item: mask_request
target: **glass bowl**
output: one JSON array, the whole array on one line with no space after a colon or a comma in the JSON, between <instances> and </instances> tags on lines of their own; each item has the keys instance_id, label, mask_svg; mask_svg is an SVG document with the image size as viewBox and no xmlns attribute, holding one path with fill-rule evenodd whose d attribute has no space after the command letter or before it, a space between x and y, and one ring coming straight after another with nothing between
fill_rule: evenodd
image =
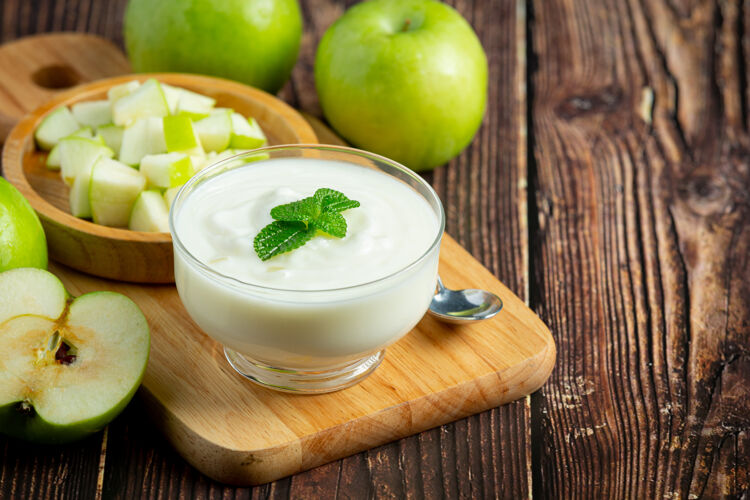
<instances>
[{"instance_id":1,"label":"glass bowl","mask_svg":"<svg viewBox=\"0 0 750 500\"><path fill-rule=\"evenodd\" d=\"M320 145L296 145L262 148L221 161L200 171L177 194L170 211L170 227L174 248L175 281L180 298L191 317L208 335L223 345L227 360L237 372L258 384L281 391L304 393L332 392L355 384L374 371L383 359L385 348L409 332L426 312L436 288L439 252L445 221L442 204L433 189L418 175L402 165L381 156L351 148ZM225 269L221 272L191 252L184 238L196 222L181 214L186 203L194 196L243 196L242 189L229 175L239 169L252 169L282 159L311 169L322 161L369 169L394 179L425 200L438 223L430 240L411 262L396 270L367 281L334 288L274 287L240 278ZM409 245L408 235L403 241L397 240L395 245ZM248 251L252 252L252 237L248 239ZM277 183L282 187L287 180L281 177Z\"/></svg>"}]
</instances>

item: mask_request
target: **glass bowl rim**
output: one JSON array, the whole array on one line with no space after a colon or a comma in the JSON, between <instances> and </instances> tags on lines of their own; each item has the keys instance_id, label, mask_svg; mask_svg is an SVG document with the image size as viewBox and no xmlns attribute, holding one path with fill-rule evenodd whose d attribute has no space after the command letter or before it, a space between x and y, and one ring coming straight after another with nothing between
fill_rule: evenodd
<instances>
[{"instance_id":1,"label":"glass bowl rim","mask_svg":"<svg viewBox=\"0 0 750 500\"><path fill-rule=\"evenodd\" d=\"M429 183L413 170L393 160L378 154L346 146L311 144L286 144L263 147L237 154L205 167L186 182L180 189L175 197L169 213L169 227L175 251L184 255L188 264L193 266L211 280L217 281L243 291L252 291L277 292L301 294L323 294L363 288L391 279L406 272L426 259L441 242L446 223L444 207L438 195ZM214 270L194 256L183 244L175 228L176 210L172 210L179 204L183 202L189 190L201 182L220 174L223 167L232 162L244 157L283 150L308 150L329 151L358 156L384 163L400 171L426 189L438 208L439 223L437 233L431 244L421 255L405 266L385 276L370 281L342 287L326 289L302 289L270 287L240 280ZM240 164L232 169L244 166ZM258 163L268 160L260 159Z\"/></svg>"}]
</instances>

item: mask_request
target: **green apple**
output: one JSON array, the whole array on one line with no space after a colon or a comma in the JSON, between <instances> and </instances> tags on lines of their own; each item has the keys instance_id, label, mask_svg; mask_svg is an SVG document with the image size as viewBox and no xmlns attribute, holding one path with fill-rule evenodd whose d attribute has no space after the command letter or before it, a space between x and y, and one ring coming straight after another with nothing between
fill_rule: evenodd
<instances>
[{"instance_id":1,"label":"green apple","mask_svg":"<svg viewBox=\"0 0 750 500\"><path fill-rule=\"evenodd\" d=\"M40 222L36 214L28 202L15 187L0 176L0 272L13 268L24 267L36 267L46 269L48 261L46 238Z\"/></svg>"},{"instance_id":2,"label":"green apple","mask_svg":"<svg viewBox=\"0 0 750 500\"><path fill-rule=\"evenodd\" d=\"M236 80L275 93L286 82L297 59L302 31L302 20L297 0L160 0L156 2L149 0L130 0L126 9L124 23L125 45L134 70L138 72L183 72L213 75Z\"/></svg>"},{"instance_id":3,"label":"green apple","mask_svg":"<svg viewBox=\"0 0 750 500\"><path fill-rule=\"evenodd\" d=\"M328 121L341 135L356 146L387 156L415 170L426 170L447 162L469 144L481 123L486 105L488 66L482 46L471 27L453 8L435 0L369 0L351 8L327 30L318 47L315 64L315 79L322 109Z\"/></svg>"},{"instance_id":4,"label":"green apple","mask_svg":"<svg viewBox=\"0 0 750 500\"><path fill-rule=\"evenodd\" d=\"M119 155L123 137L124 127L119 126L112 124L108 124L97 127L97 132L102 138L105 144L114 151L115 155Z\"/></svg>"},{"instance_id":5,"label":"green apple","mask_svg":"<svg viewBox=\"0 0 750 500\"><path fill-rule=\"evenodd\" d=\"M229 147L232 131L232 111L228 109L222 108L214 111L207 117L195 122L194 126L202 145L206 152L221 152Z\"/></svg>"},{"instance_id":6,"label":"green apple","mask_svg":"<svg viewBox=\"0 0 750 500\"><path fill-rule=\"evenodd\" d=\"M112 87L108 90L107 95L111 107L115 102L121 98L126 96L130 94L140 87L140 82L136 80L132 80Z\"/></svg>"},{"instance_id":7,"label":"green apple","mask_svg":"<svg viewBox=\"0 0 750 500\"><path fill-rule=\"evenodd\" d=\"M142 379L148 360L150 339L149 327L139 307L124 295L111 292L92 292L71 300L62 284L53 274L40 269L20 268L0 273L0 352L4 353L0 365L0 431L14 437L42 443L62 443L77 440L98 431L122 411L134 394Z\"/></svg>"}]
</instances>

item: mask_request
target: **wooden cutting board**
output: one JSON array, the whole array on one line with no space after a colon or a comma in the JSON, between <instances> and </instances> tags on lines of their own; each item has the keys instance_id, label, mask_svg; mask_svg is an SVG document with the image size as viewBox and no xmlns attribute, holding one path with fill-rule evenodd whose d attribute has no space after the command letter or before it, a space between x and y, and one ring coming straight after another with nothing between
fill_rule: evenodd
<instances>
[{"instance_id":1,"label":"wooden cutting board","mask_svg":"<svg viewBox=\"0 0 750 500\"><path fill-rule=\"evenodd\" d=\"M173 286L147 286L115 282L84 275L59 265L49 265L73 295L104 289L121 292L132 298L144 311L152 330L151 356L140 393L155 423L187 461L207 475L219 481L236 484L259 484L288 475L509 402L535 391L546 381L553 367L556 353L554 341L544 323L519 299L447 234L441 247L440 272L446 285L455 288L481 287L497 293L504 302L504 310L492 320L466 326L453 326L425 317L410 334L388 349L384 362L371 376L352 388L326 395L304 396L279 393L255 385L236 374L226 362L221 347L204 334L187 315ZM129 72L129 63L114 45L93 35L57 34L23 39L0 47L0 111L7 126L66 86ZM322 142L338 142L337 137L316 120L311 120Z\"/></svg>"}]
</instances>

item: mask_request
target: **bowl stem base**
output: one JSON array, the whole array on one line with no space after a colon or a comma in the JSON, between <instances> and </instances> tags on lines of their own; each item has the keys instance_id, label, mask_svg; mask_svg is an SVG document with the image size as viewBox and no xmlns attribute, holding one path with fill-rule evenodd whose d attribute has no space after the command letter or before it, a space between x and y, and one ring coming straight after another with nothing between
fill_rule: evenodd
<instances>
[{"instance_id":1,"label":"bowl stem base","mask_svg":"<svg viewBox=\"0 0 750 500\"><path fill-rule=\"evenodd\" d=\"M224 347L225 356L230 364L239 374L264 387L283 392L302 394L319 394L337 391L351 386L361 381L369 375L378 367L385 355L385 349L341 367L330 370L318 371L305 371L272 366L259 362L228 348Z\"/></svg>"}]
</instances>

